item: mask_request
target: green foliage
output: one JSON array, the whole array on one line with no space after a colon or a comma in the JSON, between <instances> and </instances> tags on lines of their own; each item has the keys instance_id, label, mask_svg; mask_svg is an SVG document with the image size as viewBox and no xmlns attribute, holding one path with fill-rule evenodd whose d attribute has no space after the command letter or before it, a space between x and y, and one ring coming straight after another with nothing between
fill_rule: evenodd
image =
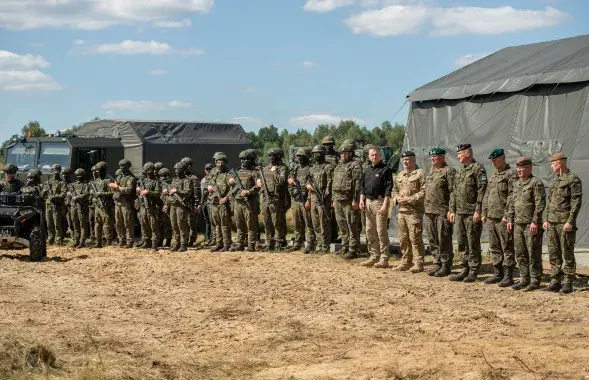
<instances>
[{"instance_id":1,"label":"green foliage","mask_svg":"<svg viewBox=\"0 0 589 380\"><path fill-rule=\"evenodd\" d=\"M45 135L46 135L45 129L41 128L39 121L31 121L25 125L21 128L21 132L22 136L29 136L29 132L31 135L31 137L41 137Z\"/></svg>"}]
</instances>

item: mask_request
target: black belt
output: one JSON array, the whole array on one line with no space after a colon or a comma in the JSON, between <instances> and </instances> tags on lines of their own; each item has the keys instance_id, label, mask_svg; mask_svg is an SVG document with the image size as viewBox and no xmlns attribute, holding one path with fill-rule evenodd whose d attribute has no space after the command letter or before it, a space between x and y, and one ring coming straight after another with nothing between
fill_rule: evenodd
<instances>
[{"instance_id":1,"label":"black belt","mask_svg":"<svg viewBox=\"0 0 589 380\"><path fill-rule=\"evenodd\" d=\"M384 196L368 196L368 195L365 197L369 200L379 200L384 199Z\"/></svg>"}]
</instances>

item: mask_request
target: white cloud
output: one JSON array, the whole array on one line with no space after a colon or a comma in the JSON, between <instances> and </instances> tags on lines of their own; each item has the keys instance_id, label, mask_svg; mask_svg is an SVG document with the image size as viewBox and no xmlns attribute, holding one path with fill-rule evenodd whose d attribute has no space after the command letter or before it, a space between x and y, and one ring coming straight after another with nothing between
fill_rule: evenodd
<instances>
[{"instance_id":1,"label":"white cloud","mask_svg":"<svg viewBox=\"0 0 589 380\"><path fill-rule=\"evenodd\" d=\"M183 19L185 20L177 21L160 20L153 22L153 26L164 28L180 28L189 27L193 24L192 23L190 19Z\"/></svg>"},{"instance_id":2,"label":"white cloud","mask_svg":"<svg viewBox=\"0 0 589 380\"><path fill-rule=\"evenodd\" d=\"M84 45L85 43L85 41L78 39L74 41L73 44L76 45Z\"/></svg>"},{"instance_id":3,"label":"white cloud","mask_svg":"<svg viewBox=\"0 0 589 380\"><path fill-rule=\"evenodd\" d=\"M0 50L0 88L4 91L49 91L58 90L62 88L52 77L38 70L50 67L50 65L42 56L29 54L21 55L8 51Z\"/></svg>"},{"instance_id":4,"label":"white cloud","mask_svg":"<svg viewBox=\"0 0 589 380\"><path fill-rule=\"evenodd\" d=\"M307 0L303 7L304 10L311 12L315 12L320 13L329 12L337 8L349 6L353 5L355 2L355 0Z\"/></svg>"},{"instance_id":5,"label":"white cloud","mask_svg":"<svg viewBox=\"0 0 589 380\"><path fill-rule=\"evenodd\" d=\"M289 120L289 123L297 127L310 128L315 127L320 124L339 124L343 120L352 120L361 125L365 124L364 120L356 117L347 117L335 116L328 114L311 114L306 116L294 117Z\"/></svg>"},{"instance_id":6,"label":"white cloud","mask_svg":"<svg viewBox=\"0 0 589 380\"><path fill-rule=\"evenodd\" d=\"M313 67L317 65L315 62L309 61L305 61L301 64L305 67L309 68Z\"/></svg>"},{"instance_id":7,"label":"white cloud","mask_svg":"<svg viewBox=\"0 0 589 380\"><path fill-rule=\"evenodd\" d=\"M260 126L262 125L262 121L260 118L252 117L243 116L239 117L233 117L230 122L233 123L249 125Z\"/></svg>"},{"instance_id":8,"label":"white cloud","mask_svg":"<svg viewBox=\"0 0 589 380\"><path fill-rule=\"evenodd\" d=\"M164 75L168 74L168 71L164 69L151 69L153 70L149 70L149 74L152 75Z\"/></svg>"},{"instance_id":9,"label":"white cloud","mask_svg":"<svg viewBox=\"0 0 589 380\"><path fill-rule=\"evenodd\" d=\"M138 111L157 111L174 109L183 108L190 108L195 106L191 103L178 101L172 101L168 103L163 102L143 101L119 100L114 101L109 101L102 105L101 108L107 110L115 110Z\"/></svg>"},{"instance_id":10,"label":"white cloud","mask_svg":"<svg viewBox=\"0 0 589 380\"><path fill-rule=\"evenodd\" d=\"M489 52L486 52L482 53L468 54L460 56L456 61L455 60L456 65L461 67L464 66L468 65L485 57L491 54L493 54Z\"/></svg>"},{"instance_id":11,"label":"white cloud","mask_svg":"<svg viewBox=\"0 0 589 380\"><path fill-rule=\"evenodd\" d=\"M490 35L529 30L554 26L568 19L569 15L549 6L542 10L534 10L518 9L508 6L493 8L471 7L456 7L443 8L417 4L419 5L392 5L376 10L367 10L352 15L343 21L355 34L365 33L376 37L405 35L418 33L429 28L429 35L446 36L464 34L483 34Z\"/></svg>"},{"instance_id":12,"label":"white cloud","mask_svg":"<svg viewBox=\"0 0 589 380\"><path fill-rule=\"evenodd\" d=\"M148 1L126 0L1 0L0 5L0 26L9 29L20 30L46 28L71 28L89 30L97 30L123 24L132 25L130 24L152 23L158 21L172 20L187 14L196 13L206 14L214 8L214 0L156 0Z\"/></svg>"},{"instance_id":13,"label":"white cloud","mask_svg":"<svg viewBox=\"0 0 589 380\"><path fill-rule=\"evenodd\" d=\"M112 54L127 55L144 54L159 55L168 54L191 55L201 55L205 53L203 49L194 48L178 49L173 48L170 44L164 42L150 41L138 41L126 40L118 43L109 43L92 46L82 49L72 49L70 52L74 53L79 51L84 54Z\"/></svg>"}]
</instances>

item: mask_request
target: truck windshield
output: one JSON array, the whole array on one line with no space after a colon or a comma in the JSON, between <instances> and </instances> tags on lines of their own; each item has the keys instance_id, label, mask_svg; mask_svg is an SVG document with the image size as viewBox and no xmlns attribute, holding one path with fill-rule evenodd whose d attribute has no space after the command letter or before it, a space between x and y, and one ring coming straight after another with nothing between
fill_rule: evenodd
<instances>
[{"instance_id":1,"label":"truck windshield","mask_svg":"<svg viewBox=\"0 0 589 380\"><path fill-rule=\"evenodd\" d=\"M27 145L20 143L7 149L6 160L6 164L13 164L17 166L20 171L26 171L30 170L34 168L36 149L36 145Z\"/></svg>"},{"instance_id":2,"label":"truck windshield","mask_svg":"<svg viewBox=\"0 0 589 380\"><path fill-rule=\"evenodd\" d=\"M63 167L69 167L70 158L70 152L71 150L68 144L62 143L41 143L41 152L40 154L38 168L44 171L50 171L52 165L57 164Z\"/></svg>"}]
</instances>

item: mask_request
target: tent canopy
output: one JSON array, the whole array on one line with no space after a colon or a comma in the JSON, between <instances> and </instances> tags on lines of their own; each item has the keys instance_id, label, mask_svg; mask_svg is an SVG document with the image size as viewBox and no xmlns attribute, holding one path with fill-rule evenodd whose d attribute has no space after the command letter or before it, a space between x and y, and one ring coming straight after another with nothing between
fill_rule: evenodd
<instances>
[{"instance_id":1,"label":"tent canopy","mask_svg":"<svg viewBox=\"0 0 589 380\"><path fill-rule=\"evenodd\" d=\"M415 90L407 96L411 102L437 99L461 99L481 95L497 93L516 92L534 85L583 82L589 80L589 35L584 35L564 39L505 48L434 81L427 84Z\"/></svg>"}]
</instances>

